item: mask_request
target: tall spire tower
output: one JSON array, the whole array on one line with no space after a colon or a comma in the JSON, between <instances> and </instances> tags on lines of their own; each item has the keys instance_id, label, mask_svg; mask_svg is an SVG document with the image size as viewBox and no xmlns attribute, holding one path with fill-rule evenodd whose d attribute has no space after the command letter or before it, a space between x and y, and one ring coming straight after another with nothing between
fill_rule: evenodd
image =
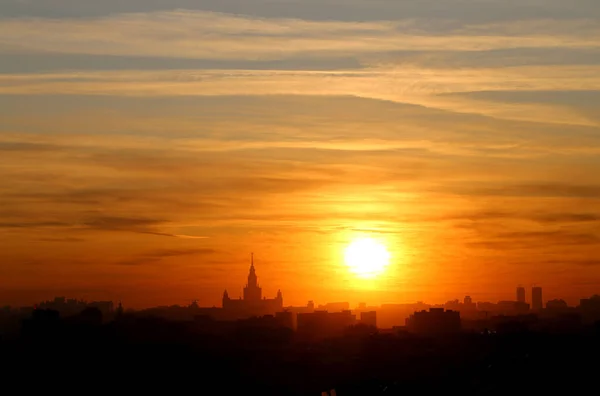
<instances>
[{"instance_id":1,"label":"tall spire tower","mask_svg":"<svg viewBox=\"0 0 600 396\"><path fill-rule=\"evenodd\" d=\"M248 281L247 286L258 286L257 281L257 277L255 271L254 263L253 258L253 253L251 253L251 264L248 277Z\"/></svg>"},{"instance_id":2,"label":"tall spire tower","mask_svg":"<svg viewBox=\"0 0 600 396\"><path fill-rule=\"evenodd\" d=\"M248 282L244 290L244 300L251 301L260 301L262 298L262 290L259 286L257 276L255 271L254 262L254 256L251 252L251 264L248 277Z\"/></svg>"}]
</instances>

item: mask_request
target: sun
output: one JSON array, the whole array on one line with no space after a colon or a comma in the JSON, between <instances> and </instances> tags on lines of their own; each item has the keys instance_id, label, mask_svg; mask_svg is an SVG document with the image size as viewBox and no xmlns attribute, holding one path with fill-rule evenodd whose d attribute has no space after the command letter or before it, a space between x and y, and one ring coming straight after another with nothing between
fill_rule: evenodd
<instances>
[{"instance_id":1,"label":"sun","mask_svg":"<svg viewBox=\"0 0 600 396\"><path fill-rule=\"evenodd\" d=\"M383 244L372 238L362 238L352 241L345 250L345 263L353 273L362 278L373 278L383 273L389 264L390 258L390 254L387 249Z\"/></svg>"}]
</instances>

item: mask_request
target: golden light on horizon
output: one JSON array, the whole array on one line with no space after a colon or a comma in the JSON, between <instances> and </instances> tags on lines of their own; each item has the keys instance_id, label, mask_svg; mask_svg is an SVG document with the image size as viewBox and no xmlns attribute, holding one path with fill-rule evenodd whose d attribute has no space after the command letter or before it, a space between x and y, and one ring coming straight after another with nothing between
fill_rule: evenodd
<instances>
[{"instance_id":1,"label":"golden light on horizon","mask_svg":"<svg viewBox=\"0 0 600 396\"><path fill-rule=\"evenodd\" d=\"M382 274L388 266L390 261L390 254L384 244L374 238L366 237L362 237L352 241L346 248L344 258L346 264L351 272L361 278L366 279L374 278Z\"/></svg>"}]
</instances>

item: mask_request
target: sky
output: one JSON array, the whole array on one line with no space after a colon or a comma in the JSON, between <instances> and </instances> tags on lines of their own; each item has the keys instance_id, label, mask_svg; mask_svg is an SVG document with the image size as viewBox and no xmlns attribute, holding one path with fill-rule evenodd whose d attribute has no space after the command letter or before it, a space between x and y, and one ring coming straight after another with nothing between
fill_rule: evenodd
<instances>
[{"instance_id":1,"label":"sky","mask_svg":"<svg viewBox=\"0 0 600 396\"><path fill-rule=\"evenodd\" d=\"M265 296L272 297L281 288L285 305L344 301L374 304L419 301L443 302L470 294L476 302L515 299L516 285L544 287L544 299L563 298L572 305L598 291L600 283L600 7L597 0L127 0L0 0L0 304L26 305L58 295L95 300L122 300L127 307L179 304L219 305L224 288L235 298L246 282L251 251ZM386 271L375 279L360 279L343 263L344 248L360 237L371 237L386 245L392 258Z\"/></svg>"}]
</instances>

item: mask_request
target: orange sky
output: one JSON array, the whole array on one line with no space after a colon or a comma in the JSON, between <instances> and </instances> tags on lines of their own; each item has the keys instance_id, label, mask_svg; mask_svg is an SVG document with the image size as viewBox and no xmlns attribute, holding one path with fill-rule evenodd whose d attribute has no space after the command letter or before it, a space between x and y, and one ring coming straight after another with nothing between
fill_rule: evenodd
<instances>
[{"instance_id":1,"label":"orange sky","mask_svg":"<svg viewBox=\"0 0 600 396\"><path fill-rule=\"evenodd\" d=\"M236 297L245 283L251 251L255 253L257 272L266 297L282 289L285 305L341 301L379 303L416 301L441 302L470 294L475 301L513 299L516 284L544 286L544 299L562 297L573 303L598 291L600 271L600 11L553 2L510 5L496 0L477 4L484 11L462 12L468 1L448 0L443 9L411 6L408 1L369 3L368 14L362 0L349 0L338 5L288 2L278 8L259 0L240 4L205 1L192 4L183 0L175 5L130 1L128 12L115 13L113 2L95 6L86 1L66 12L59 0L55 9L18 4L0 6L0 75L0 304L29 304L55 296L120 300L131 307L198 302L218 306L224 288ZM386 272L374 280L360 280L347 269L342 258L346 245L363 235L377 238L389 249L392 259Z\"/></svg>"}]
</instances>

